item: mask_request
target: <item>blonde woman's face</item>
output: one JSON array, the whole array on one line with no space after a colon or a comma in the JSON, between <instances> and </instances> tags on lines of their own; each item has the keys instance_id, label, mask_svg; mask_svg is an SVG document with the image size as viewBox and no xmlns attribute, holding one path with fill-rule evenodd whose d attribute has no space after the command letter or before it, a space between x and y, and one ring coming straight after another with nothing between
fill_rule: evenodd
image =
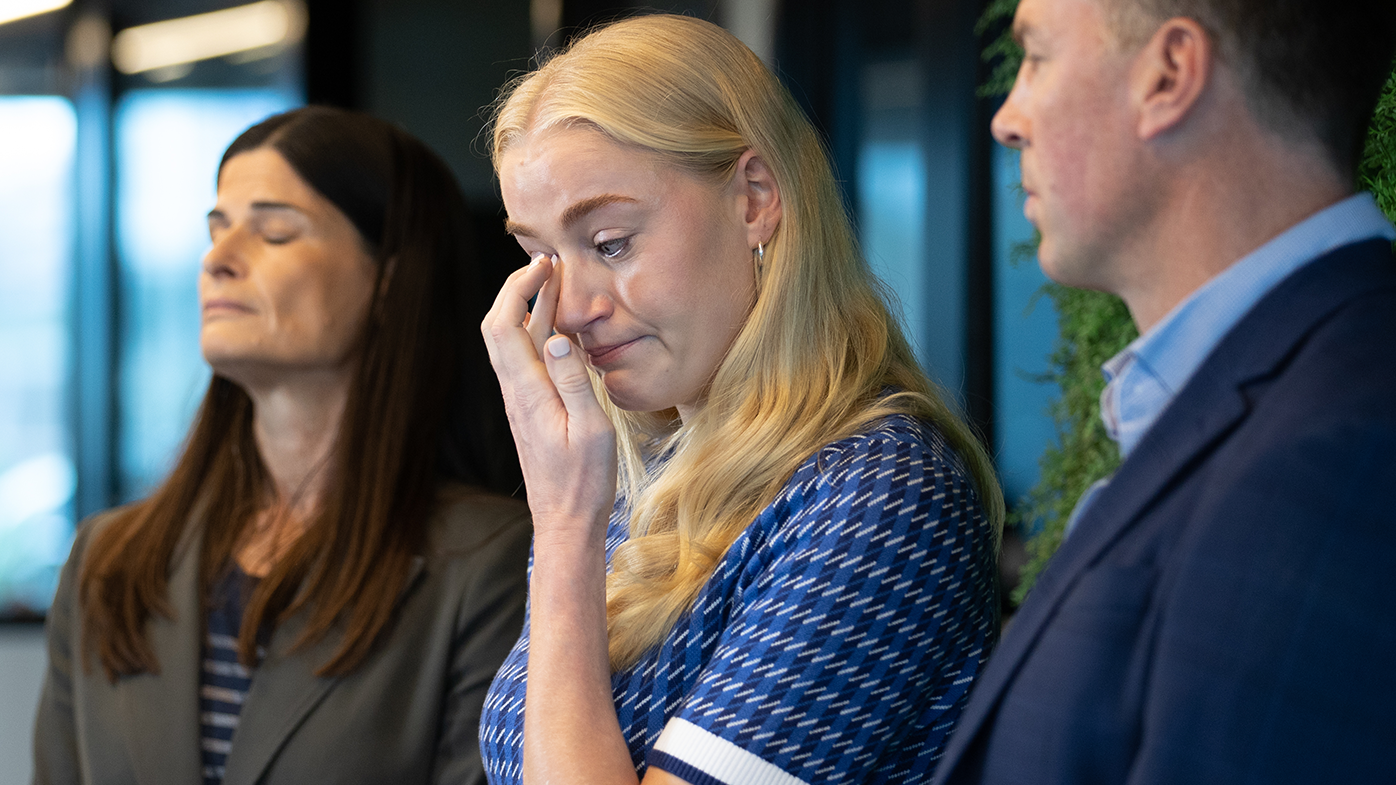
<instances>
[{"instance_id":1,"label":"blonde woman's face","mask_svg":"<svg viewBox=\"0 0 1396 785\"><path fill-rule=\"evenodd\" d=\"M653 412L676 407L685 419L701 404L708 384L750 311L755 295L754 262L743 217L748 209L739 182L712 184L666 164L648 152L619 145L592 128L572 127L529 134L509 147L500 160L501 187L510 231L528 254L557 255L562 279L556 331L572 336L586 352L590 364L602 374L608 395L622 409Z\"/></svg>"},{"instance_id":2,"label":"blonde woman's face","mask_svg":"<svg viewBox=\"0 0 1396 785\"><path fill-rule=\"evenodd\" d=\"M367 317L377 268L353 224L341 211L302 180L276 150L261 147L232 157L220 172L217 201L208 218L212 246L204 259L198 287L202 314L201 349L214 371L244 385L272 383L290 373L345 371Z\"/></svg>"}]
</instances>

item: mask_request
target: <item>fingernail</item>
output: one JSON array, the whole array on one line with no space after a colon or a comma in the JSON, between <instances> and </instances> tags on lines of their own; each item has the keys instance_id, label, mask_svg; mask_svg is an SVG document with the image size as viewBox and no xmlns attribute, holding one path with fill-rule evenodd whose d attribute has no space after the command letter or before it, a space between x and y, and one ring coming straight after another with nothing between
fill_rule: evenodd
<instances>
[{"instance_id":1,"label":"fingernail","mask_svg":"<svg viewBox=\"0 0 1396 785\"><path fill-rule=\"evenodd\" d=\"M571 343L569 339L561 336L556 336L547 343L547 350L553 357L558 358L564 357L570 353Z\"/></svg>"},{"instance_id":2,"label":"fingernail","mask_svg":"<svg viewBox=\"0 0 1396 785\"><path fill-rule=\"evenodd\" d=\"M530 267L533 267L537 265L546 258L546 254L539 252L535 252L531 257Z\"/></svg>"}]
</instances>

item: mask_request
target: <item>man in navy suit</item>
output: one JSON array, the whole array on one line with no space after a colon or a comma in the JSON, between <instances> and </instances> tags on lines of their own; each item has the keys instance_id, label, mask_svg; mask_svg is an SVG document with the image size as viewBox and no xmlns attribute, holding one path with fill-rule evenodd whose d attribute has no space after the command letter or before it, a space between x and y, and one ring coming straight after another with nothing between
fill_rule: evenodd
<instances>
[{"instance_id":1,"label":"man in navy suit","mask_svg":"<svg viewBox=\"0 0 1396 785\"><path fill-rule=\"evenodd\" d=\"M1117 293L1127 304L1142 336L1107 364L1101 416L1125 458L1119 470L1079 502L1064 543L1015 618L977 685L937 773L937 783L1396 783L1396 264L1391 256L1395 232L1368 194L1355 194L1354 175L1366 126L1396 49L1396 3L1391 0L1021 0L1013 28L1027 53L1012 92L992 124L997 140L1020 150L1026 214L1041 232L1040 264L1059 283Z\"/></svg>"}]
</instances>

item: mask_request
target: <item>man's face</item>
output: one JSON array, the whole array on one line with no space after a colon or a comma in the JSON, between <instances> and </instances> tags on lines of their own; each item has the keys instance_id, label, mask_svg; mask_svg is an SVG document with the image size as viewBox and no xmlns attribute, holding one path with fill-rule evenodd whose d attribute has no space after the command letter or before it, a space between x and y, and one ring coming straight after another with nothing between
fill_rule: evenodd
<instances>
[{"instance_id":1,"label":"man's face","mask_svg":"<svg viewBox=\"0 0 1396 785\"><path fill-rule=\"evenodd\" d=\"M1097 0L1021 0L1014 22L1014 32L1026 52L1011 93L992 121L992 131L998 142L1021 151L1022 184L1026 192L1025 215L1043 235L1038 257L1045 273L1062 284L1118 292L1128 258L1124 251L1130 233L1139 227L1150 184L1141 181L1140 150L1129 100L1130 55L1118 50Z\"/></svg>"}]
</instances>

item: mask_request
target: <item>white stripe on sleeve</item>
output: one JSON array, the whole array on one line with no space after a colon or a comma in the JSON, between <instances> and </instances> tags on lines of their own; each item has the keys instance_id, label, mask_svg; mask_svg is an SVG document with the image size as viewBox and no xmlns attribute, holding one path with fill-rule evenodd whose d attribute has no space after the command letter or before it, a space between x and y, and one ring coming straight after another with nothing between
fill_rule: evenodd
<instances>
[{"instance_id":1,"label":"white stripe on sleeve","mask_svg":"<svg viewBox=\"0 0 1396 785\"><path fill-rule=\"evenodd\" d=\"M740 747L682 718L676 717L670 719L654 745L654 749L691 765L721 782L748 785L808 785L804 781Z\"/></svg>"}]
</instances>

